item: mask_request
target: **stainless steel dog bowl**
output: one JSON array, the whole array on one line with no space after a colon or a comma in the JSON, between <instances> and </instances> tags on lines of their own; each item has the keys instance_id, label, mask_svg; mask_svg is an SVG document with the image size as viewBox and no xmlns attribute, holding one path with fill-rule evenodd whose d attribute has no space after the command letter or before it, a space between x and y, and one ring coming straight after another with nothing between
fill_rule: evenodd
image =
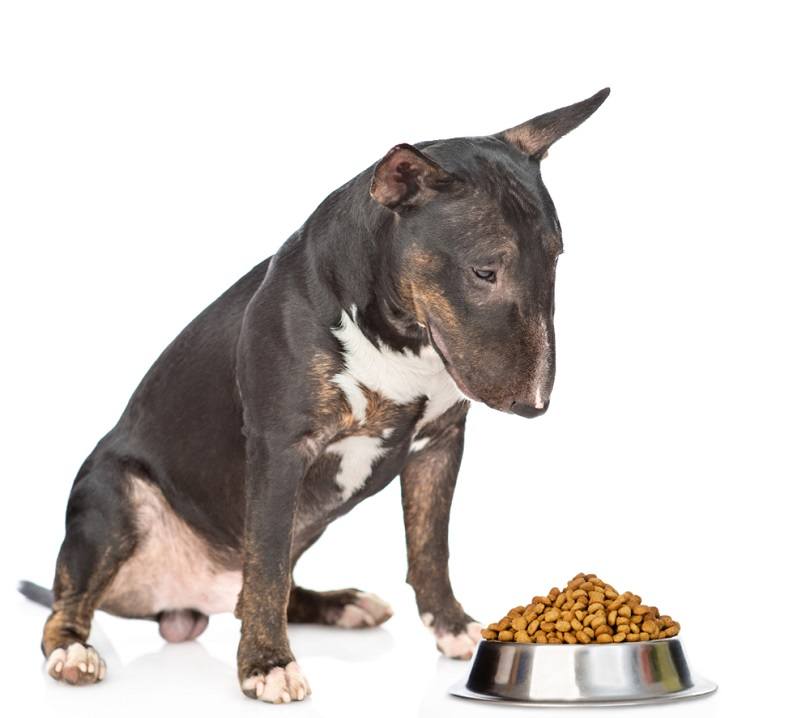
<instances>
[{"instance_id":1,"label":"stainless steel dog bowl","mask_svg":"<svg viewBox=\"0 0 810 718\"><path fill-rule=\"evenodd\" d=\"M717 685L691 674L680 640L676 637L661 640L612 644L538 645L483 640L479 643L467 681L458 684L451 689L452 694L459 697L521 705L572 706L609 706L656 703L706 695L716 691Z\"/></svg>"}]
</instances>

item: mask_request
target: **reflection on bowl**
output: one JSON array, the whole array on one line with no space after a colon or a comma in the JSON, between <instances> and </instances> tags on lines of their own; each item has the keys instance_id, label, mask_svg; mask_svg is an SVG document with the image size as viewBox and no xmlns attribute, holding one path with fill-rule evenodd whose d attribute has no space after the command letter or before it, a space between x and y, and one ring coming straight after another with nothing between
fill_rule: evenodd
<instances>
[{"instance_id":1,"label":"reflection on bowl","mask_svg":"<svg viewBox=\"0 0 810 718\"><path fill-rule=\"evenodd\" d=\"M716 685L692 675L679 637L662 640L609 644L544 645L487 641L480 642L466 682L455 687L451 692L460 697L534 705L616 705L665 701L705 695L716 690Z\"/></svg>"}]
</instances>

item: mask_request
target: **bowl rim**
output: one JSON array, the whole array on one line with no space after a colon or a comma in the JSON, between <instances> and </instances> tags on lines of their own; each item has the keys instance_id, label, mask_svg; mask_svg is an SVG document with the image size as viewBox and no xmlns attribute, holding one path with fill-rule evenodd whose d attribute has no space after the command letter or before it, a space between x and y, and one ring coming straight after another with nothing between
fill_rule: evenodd
<instances>
[{"instance_id":1,"label":"bowl rim","mask_svg":"<svg viewBox=\"0 0 810 718\"><path fill-rule=\"evenodd\" d=\"M496 644L502 646L523 646L541 648L560 648L573 649L583 647L599 646L604 648L630 646L639 646L652 644L679 641L681 633L676 636L636 641L626 641L606 643L599 643L595 641L586 644L578 642L573 644L566 643L556 644L540 644L532 642L502 641L495 639L481 639L478 645L487 644Z\"/></svg>"}]
</instances>

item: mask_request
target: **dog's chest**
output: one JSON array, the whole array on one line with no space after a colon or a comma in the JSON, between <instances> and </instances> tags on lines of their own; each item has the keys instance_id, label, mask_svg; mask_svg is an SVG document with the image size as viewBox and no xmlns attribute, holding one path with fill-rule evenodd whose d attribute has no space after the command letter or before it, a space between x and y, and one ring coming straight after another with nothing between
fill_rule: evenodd
<instances>
[{"instance_id":1,"label":"dog's chest","mask_svg":"<svg viewBox=\"0 0 810 718\"><path fill-rule=\"evenodd\" d=\"M331 378L344 395L351 409L355 428L327 446L326 453L340 456L340 462L335 479L343 499L347 500L364 486L378 464L394 451L402 452L403 444L412 451L424 450L429 440L418 435L421 429L464 398L445 368L437 352L430 346L425 347L417 354L408 350L397 351L381 343L375 344L366 337L349 313L344 312L339 325L333 331L343 347L344 369Z\"/></svg>"}]
</instances>

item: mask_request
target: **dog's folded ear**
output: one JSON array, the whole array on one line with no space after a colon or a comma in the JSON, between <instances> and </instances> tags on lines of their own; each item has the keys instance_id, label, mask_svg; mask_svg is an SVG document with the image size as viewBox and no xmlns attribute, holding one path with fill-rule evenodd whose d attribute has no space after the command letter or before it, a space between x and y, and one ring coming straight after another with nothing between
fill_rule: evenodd
<instances>
[{"instance_id":1,"label":"dog's folded ear","mask_svg":"<svg viewBox=\"0 0 810 718\"><path fill-rule=\"evenodd\" d=\"M384 206L396 212L408 207L418 206L432 199L436 194L449 188L457 180L454 176L414 147L407 144L399 144L392 148L375 167L370 188L370 196Z\"/></svg>"},{"instance_id":2,"label":"dog's folded ear","mask_svg":"<svg viewBox=\"0 0 810 718\"><path fill-rule=\"evenodd\" d=\"M507 141L532 158L541 159L553 143L566 134L577 127L595 112L610 94L610 88L604 88L588 99L541 115L496 135L500 139Z\"/></svg>"}]
</instances>

